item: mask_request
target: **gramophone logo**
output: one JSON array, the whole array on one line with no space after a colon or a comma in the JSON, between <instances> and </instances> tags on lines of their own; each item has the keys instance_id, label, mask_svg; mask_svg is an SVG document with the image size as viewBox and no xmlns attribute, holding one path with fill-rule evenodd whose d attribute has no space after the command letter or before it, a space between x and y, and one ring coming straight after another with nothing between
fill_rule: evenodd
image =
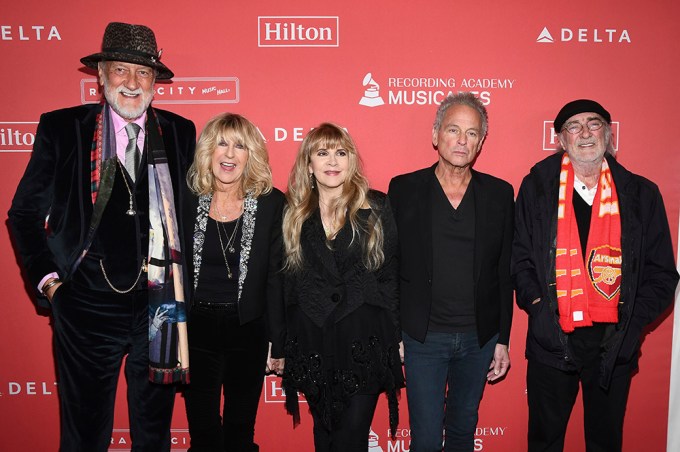
<instances>
[{"instance_id":1,"label":"gramophone logo","mask_svg":"<svg viewBox=\"0 0 680 452\"><path fill-rule=\"evenodd\" d=\"M369 433L368 442L368 452L384 452L383 448L379 445L378 440L379 442L379 437L371 428Z\"/></svg>"},{"instance_id":2,"label":"gramophone logo","mask_svg":"<svg viewBox=\"0 0 680 452\"><path fill-rule=\"evenodd\" d=\"M362 83L365 88L364 95L358 104L369 107L374 107L384 105L384 101L380 95L380 87L378 83L372 78L372 74L370 72L365 75Z\"/></svg>"}]
</instances>

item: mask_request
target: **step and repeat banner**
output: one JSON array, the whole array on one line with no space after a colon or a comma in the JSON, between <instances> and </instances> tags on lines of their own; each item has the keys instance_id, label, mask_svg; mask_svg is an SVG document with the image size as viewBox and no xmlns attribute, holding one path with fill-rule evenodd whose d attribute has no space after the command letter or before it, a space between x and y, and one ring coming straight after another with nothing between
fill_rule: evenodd
<instances>
[{"instance_id":1,"label":"step and repeat banner","mask_svg":"<svg viewBox=\"0 0 680 452\"><path fill-rule=\"evenodd\" d=\"M154 104L194 120L199 131L210 117L225 111L241 113L256 124L267 142L276 187L285 190L289 172L303 136L322 121L333 121L345 127L355 139L373 188L385 191L391 177L433 164L438 156L431 143L431 128L437 106L448 93L472 90L487 106L490 118L489 133L475 168L510 181L516 189L532 165L555 150L556 138L551 121L564 103L577 98L595 98L611 112L617 158L628 168L657 182L664 197L677 249L680 196L680 148L678 138L680 91L677 85L680 4L671 0L655 0L653 8L641 1L612 1L530 2L433 0L421 2L395 0L214 2L202 0L116 4L106 2L25 0L4 2L0 12L0 213L5 217L18 182L29 159L41 112L100 100L95 73L81 66L79 58L99 51L105 25L112 21L146 24L155 31L164 63L177 74L171 83L157 83ZM56 451L58 438L58 400L49 315L35 306L24 283L5 224L0 230L0 271L2 279L0 333L0 451ZM672 389L673 317L669 312L644 339L639 373L633 378L625 424L624 451L679 449L680 438L672 437L680 422L680 397ZM475 441L475 451L517 451L526 449L527 418L524 347L527 315L516 309L511 340L511 369L506 379L485 389ZM265 378L255 438L263 451L312 451L312 421L303 405L302 424L294 430L285 410L279 377ZM369 452L408 452L411 445L405 394L402 390L399 429L389 438L386 400L381 399L372 425ZM130 450L124 383L121 376L111 450ZM189 442L183 399L178 394L173 425L173 450L187 450ZM581 402L576 403L565 449L584 451ZM680 360L680 338L676 338L675 356Z\"/></svg>"}]
</instances>

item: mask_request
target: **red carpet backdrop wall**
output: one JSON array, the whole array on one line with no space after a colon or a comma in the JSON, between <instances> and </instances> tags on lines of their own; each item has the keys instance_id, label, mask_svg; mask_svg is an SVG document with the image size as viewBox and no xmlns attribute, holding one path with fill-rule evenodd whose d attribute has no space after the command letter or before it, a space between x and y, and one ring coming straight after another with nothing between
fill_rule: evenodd
<instances>
[{"instance_id":1,"label":"red carpet backdrop wall","mask_svg":"<svg viewBox=\"0 0 680 452\"><path fill-rule=\"evenodd\" d=\"M154 104L192 119L200 130L209 118L224 111L238 112L254 121L267 141L276 186L284 190L294 156L306 131L323 121L334 121L347 128L356 141L373 188L385 191L392 176L433 164L437 155L431 144L431 128L437 104L450 92L473 91L486 103L490 118L489 134L475 168L510 181L516 189L532 165L556 148L551 119L565 102L582 97L597 99L611 112L618 159L630 169L657 182L665 199L676 251L680 200L679 83L680 4L673 0L596 2L581 0L567 2L430 0L426 2L393 0L213 2L204 0L125 3L81 1L7 0L0 11L0 210L5 219L13 193L28 161L40 113L100 99L94 73L85 71L78 59L99 50L104 29L109 21L143 23L155 30L163 61L177 74L171 83L157 84ZM0 231L0 272L2 279L0 338L0 451L56 451L59 419L49 316L36 310L24 285L5 224ZM639 373L633 379L625 424L624 451L665 451L680 423L680 408L670 407L673 316L669 312L644 341ZM477 451L524 451L527 419L524 348L527 315L517 309L511 341L512 368L504 382L486 387L474 446ZM301 425L295 429L285 412L279 378L266 378L255 436L263 451L312 451L312 421L305 409ZM389 438L386 400L381 400L372 425L369 452L407 452L411 445L405 395L402 391L400 427L394 440ZM124 390L119 391L111 450L130 450ZM173 425L173 450L185 450L189 444L183 399L178 394ZM578 403L568 433L566 450L583 451L582 407Z\"/></svg>"}]
</instances>

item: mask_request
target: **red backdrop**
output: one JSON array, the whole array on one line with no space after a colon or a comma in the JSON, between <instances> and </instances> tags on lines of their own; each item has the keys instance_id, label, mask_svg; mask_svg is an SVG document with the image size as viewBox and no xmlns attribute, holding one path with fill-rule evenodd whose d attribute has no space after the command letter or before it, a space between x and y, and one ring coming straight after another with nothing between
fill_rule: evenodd
<instances>
[{"instance_id":1,"label":"red backdrop","mask_svg":"<svg viewBox=\"0 0 680 452\"><path fill-rule=\"evenodd\" d=\"M582 97L598 99L612 114L619 160L628 168L657 182L664 196L677 250L680 160L675 132L680 116L676 109L680 99L675 76L680 70L678 55L680 5L670 0L657 0L652 8L640 1L505 2L501 1L468 2L439 0L421 3L391 0L328 2L306 0L246 2L179 1L123 5L70 0L59 2L27 0L4 3L0 17L0 94L0 212L6 212L29 157L40 112L98 100L93 73L84 71L78 59L99 50L105 24L116 20L149 25L155 32L166 64L177 74L172 84L158 84L155 105L191 118L200 130L209 118L225 110L241 113L257 124L267 141L276 186L284 189L294 157L304 133L322 121L334 121L346 127L356 140L373 188L385 190L391 177L432 164L437 156L431 145L431 127L437 103L450 91L475 91L489 107L490 132L475 168L509 180L517 190L522 177L555 146L551 120L566 101ZM0 272L4 275L0 332L0 449L8 451L56 451L59 419L49 317L38 315L28 296L5 227L0 232ZM625 423L624 450L664 450L667 438L673 318L669 315L645 340L640 373L634 377ZM526 328L526 314L517 310L511 340L512 369L504 382L486 387L474 449L488 451L525 450L526 422L524 339ZM312 450L310 416L295 430L283 407L279 379L266 378L255 437L263 450L291 451ZM381 400L373 425L370 452L400 452L410 450L406 398L402 392L400 428L395 441L388 439L386 402ZM111 450L129 450L124 385L120 387ZM174 450L186 450L188 442L183 400L178 396L173 424ZM567 450L583 451L581 407L577 405L568 431Z\"/></svg>"}]
</instances>

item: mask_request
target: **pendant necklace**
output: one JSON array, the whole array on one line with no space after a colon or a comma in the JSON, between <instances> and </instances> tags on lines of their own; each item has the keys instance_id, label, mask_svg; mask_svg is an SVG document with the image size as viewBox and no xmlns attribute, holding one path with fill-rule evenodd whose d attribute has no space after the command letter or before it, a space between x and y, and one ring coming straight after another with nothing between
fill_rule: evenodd
<instances>
[{"instance_id":1,"label":"pendant necklace","mask_svg":"<svg viewBox=\"0 0 680 452\"><path fill-rule=\"evenodd\" d=\"M132 192L127 180L125 173L121 164L120 159L116 158L117 162L122 174L121 174L127 190L129 195L129 209L125 212L128 216L132 216L136 215L136 211L134 208L134 202Z\"/></svg>"},{"instance_id":2,"label":"pendant necklace","mask_svg":"<svg viewBox=\"0 0 680 452\"><path fill-rule=\"evenodd\" d=\"M224 260L226 266L228 279L232 279L232 274L227 258L225 250L226 249L223 242L222 235L221 235L219 222L216 221L216 225L218 236L220 243L220 249L221 249ZM235 236L235 231L234 234Z\"/></svg>"},{"instance_id":3,"label":"pendant necklace","mask_svg":"<svg viewBox=\"0 0 680 452\"><path fill-rule=\"evenodd\" d=\"M219 222L215 222L217 223L218 233L221 225L221 227L224 228L224 234L227 239L227 243L226 247L222 243L223 251L228 250L231 254L235 253L234 243L236 235L242 215L242 211L238 218L237 218L235 226L232 232L231 236L228 234L224 225ZM222 222L226 222L228 217L222 214L216 202L215 201L214 205L216 213L222 220Z\"/></svg>"}]
</instances>

